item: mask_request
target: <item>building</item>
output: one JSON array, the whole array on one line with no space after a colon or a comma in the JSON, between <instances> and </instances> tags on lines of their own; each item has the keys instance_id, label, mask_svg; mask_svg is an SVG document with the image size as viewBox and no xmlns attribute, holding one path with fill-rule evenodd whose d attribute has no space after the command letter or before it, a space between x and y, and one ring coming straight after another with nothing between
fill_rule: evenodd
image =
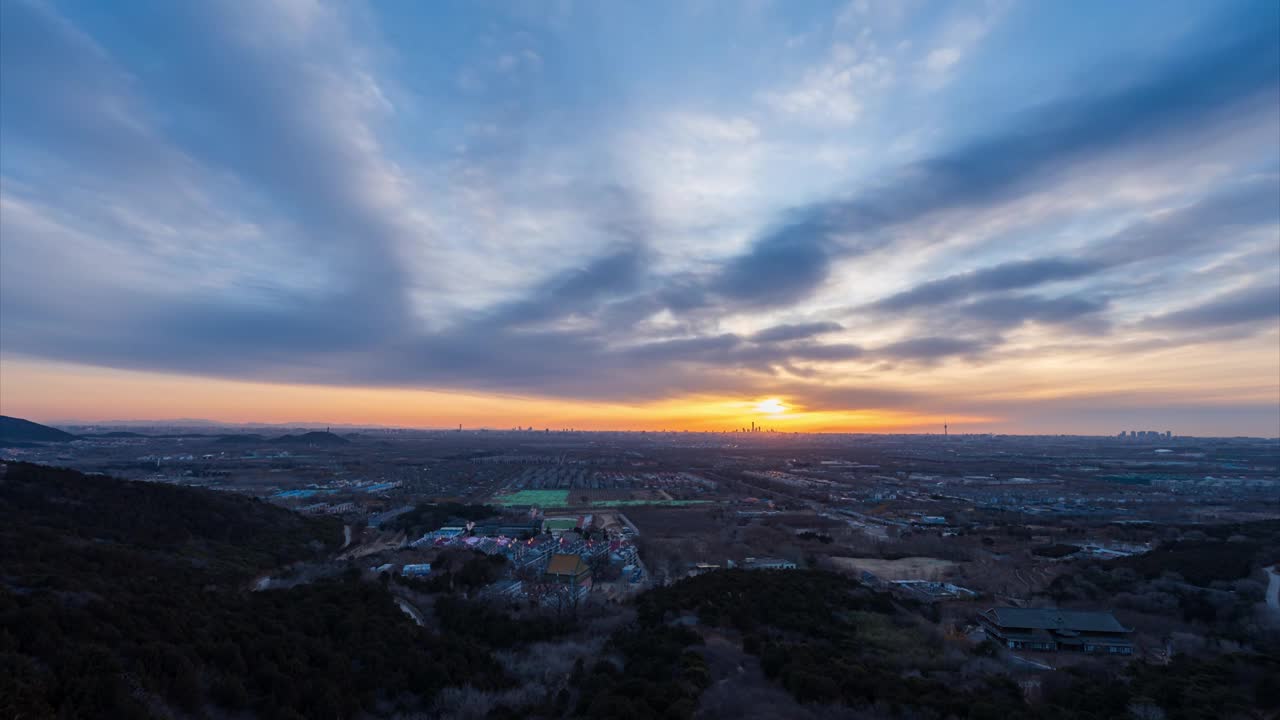
<instances>
[{"instance_id":1,"label":"building","mask_svg":"<svg viewBox=\"0 0 1280 720\"><path fill-rule=\"evenodd\" d=\"M757 558L749 557L744 560L742 567L749 570L760 570L764 569L779 570L792 570L797 569L796 563L784 559L770 558Z\"/></svg>"},{"instance_id":2,"label":"building","mask_svg":"<svg viewBox=\"0 0 1280 720\"><path fill-rule=\"evenodd\" d=\"M1132 655L1133 644L1129 637L1133 631L1123 626L1111 612L1095 611L1075 611L1052 608L1021 608L1000 607L989 609L978 615L978 622L991 638L1011 649L1021 649L1051 651L1074 651L1120 655Z\"/></svg>"},{"instance_id":3,"label":"building","mask_svg":"<svg viewBox=\"0 0 1280 720\"><path fill-rule=\"evenodd\" d=\"M949 583L925 580L899 580L891 581L891 585L902 593L910 597L928 602L935 602L941 600L959 599L963 600L976 597L978 593L969 589Z\"/></svg>"},{"instance_id":4,"label":"building","mask_svg":"<svg viewBox=\"0 0 1280 720\"><path fill-rule=\"evenodd\" d=\"M544 574L544 580L553 583L571 586L580 590L590 588L592 579L590 569L580 555L572 554L557 553L552 555Z\"/></svg>"},{"instance_id":5,"label":"building","mask_svg":"<svg viewBox=\"0 0 1280 720\"><path fill-rule=\"evenodd\" d=\"M521 581L517 579L505 579L496 582L488 588L488 594L496 597L519 598L523 592L523 585Z\"/></svg>"},{"instance_id":6,"label":"building","mask_svg":"<svg viewBox=\"0 0 1280 720\"><path fill-rule=\"evenodd\" d=\"M406 505L384 512L372 515L368 519L367 523L368 527L376 529L381 527L384 524L406 513L413 511L415 506L411 505Z\"/></svg>"},{"instance_id":7,"label":"building","mask_svg":"<svg viewBox=\"0 0 1280 720\"><path fill-rule=\"evenodd\" d=\"M401 567L401 574L405 576L423 576L431 574L431 564L426 563L420 564L407 564Z\"/></svg>"},{"instance_id":8,"label":"building","mask_svg":"<svg viewBox=\"0 0 1280 720\"><path fill-rule=\"evenodd\" d=\"M699 562L690 566L687 572L687 577L692 577L715 571L720 570L721 566L717 564Z\"/></svg>"},{"instance_id":9,"label":"building","mask_svg":"<svg viewBox=\"0 0 1280 720\"><path fill-rule=\"evenodd\" d=\"M474 534L478 536L519 538L524 537L532 537L540 532L540 524L536 521L527 519L519 521L499 521L475 525Z\"/></svg>"}]
</instances>

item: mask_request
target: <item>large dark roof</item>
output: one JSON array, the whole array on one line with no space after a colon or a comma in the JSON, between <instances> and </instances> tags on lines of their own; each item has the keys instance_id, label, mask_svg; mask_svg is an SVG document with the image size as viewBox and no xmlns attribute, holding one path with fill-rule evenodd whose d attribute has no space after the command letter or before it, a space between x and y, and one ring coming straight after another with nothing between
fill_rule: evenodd
<instances>
[{"instance_id":1,"label":"large dark roof","mask_svg":"<svg viewBox=\"0 0 1280 720\"><path fill-rule=\"evenodd\" d=\"M579 555L571 554L554 554L550 561L546 573L550 575L563 576L575 576L587 572L589 568Z\"/></svg>"},{"instance_id":2,"label":"large dark roof","mask_svg":"<svg viewBox=\"0 0 1280 720\"><path fill-rule=\"evenodd\" d=\"M1053 630L1069 630L1083 632L1130 632L1110 612L1061 610L1056 608L1020 608L1000 607L987 610L988 617L1001 627Z\"/></svg>"}]
</instances>

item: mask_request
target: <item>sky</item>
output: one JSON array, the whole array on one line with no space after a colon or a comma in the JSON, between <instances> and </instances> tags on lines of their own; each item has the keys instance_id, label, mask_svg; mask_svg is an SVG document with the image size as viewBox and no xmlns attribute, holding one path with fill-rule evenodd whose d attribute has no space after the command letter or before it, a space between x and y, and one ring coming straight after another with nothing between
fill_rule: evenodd
<instances>
[{"instance_id":1,"label":"sky","mask_svg":"<svg viewBox=\"0 0 1280 720\"><path fill-rule=\"evenodd\" d=\"M409 426L728 430L755 422L783 431L979 432L1111 434L1137 428L1182 434L1280 436L1280 5L1274 2L780 1L580 2L123 2L7 0L0 3L0 412L47 422L201 418L230 422L323 422Z\"/></svg>"}]
</instances>

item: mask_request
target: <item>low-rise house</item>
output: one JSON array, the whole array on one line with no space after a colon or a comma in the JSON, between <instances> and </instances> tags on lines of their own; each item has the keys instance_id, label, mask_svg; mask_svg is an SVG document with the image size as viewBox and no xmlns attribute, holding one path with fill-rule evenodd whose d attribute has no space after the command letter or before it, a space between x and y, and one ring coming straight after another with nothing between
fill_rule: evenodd
<instances>
[{"instance_id":1,"label":"low-rise house","mask_svg":"<svg viewBox=\"0 0 1280 720\"><path fill-rule=\"evenodd\" d=\"M478 536L499 536L517 538L524 536L529 537L537 534L540 530L538 521L523 520L525 521L501 521L479 524L474 528L474 534Z\"/></svg>"},{"instance_id":2,"label":"low-rise house","mask_svg":"<svg viewBox=\"0 0 1280 720\"><path fill-rule=\"evenodd\" d=\"M520 597L523 591L523 582L517 579L506 579L504 580L499 580L489 587L488 593L495 597L501 597L516 598Z\"/></svg>"},{"instance_id":3,"label":"low-rise house","mask_svg":"<svg viewBox=\"0 0 1280 720\"><path fill-rule=\"evenodd\" d=\"M797 569L796 563L784 559L772 558L759 558L749 557L744 560L742 567L745 569L754 570L772 569L781 570L792 570Z\"/></svg>"},{"instance_id":4,"label":"low-rise house","mask_svg":"<svg viewBox=\"0 0 1280 720\"><path fill-rule=\"evenodd\" d=\"M405 505L400 507L370 516L367 522L368 527L376 529L381 527L385 523L398 517L414 510L415 505Z\"/></svg>"},{"instance_id":5,"label":"low-rise house","mask_svg":"<svg viewBox=\"0 0 1280 720\"><path fill-rule=\"evenodd\" d=\"M970 599L978 596L975 591L949 583L925 580L897 580L890 583L901 592L917 599L931 602L952 599Z\"/></svg>"},{"instance_id":6,"label":"low-rise house","mask_svg":"<svg viewBox=\"0 0 1280 720\"><path fill-rule=\"evenodd\" d=\"M1110 611L1077 611L1052 608L1023 608L999 607L989 609L979 614L978 621L989 636L1009 648L1048 651L1074 651L1120 655L1132 655L1134 646L1129 637L1133 631L1120 623Z\"/></svg>"},{"instance_id":7,"label":"low-rise house","mask_svg":"<svg viewBox=\"0 0 1280 720\"><path fill-rule=\"evenodd\" d=\"M405 576L425 576L431 573L432 566L428 563L422 563L420 564L406 564L401 569L401 574Z\"/></svg>"},{"instance_id":8,"label":"low-rise house","mask_svg":"<svg viewBox=\"0 0 1280 720\"><path fill-rule=\"evenodd\" d=\"M688 568L687 576L692 577L722 569L721 566L717 564L698 562Z\"/></svg>"},{"instance_id":9,"label":"low-rise house","mask_svg":"<svg viewBox=\"0 0 1280 720\"><path fill-rule=\"evenodd\" d=\"M573 554L558 553L552 555L544 574L544 579L549 582L571 586L577 589L590 588L592 580L591 570L581 556Z\"/></svg>"}]
</instances>

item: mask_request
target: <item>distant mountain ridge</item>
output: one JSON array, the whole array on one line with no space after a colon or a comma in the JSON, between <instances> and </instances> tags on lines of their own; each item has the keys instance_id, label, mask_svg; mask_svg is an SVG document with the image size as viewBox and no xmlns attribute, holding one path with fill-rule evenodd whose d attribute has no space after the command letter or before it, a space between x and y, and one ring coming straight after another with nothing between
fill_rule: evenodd
<instances>
[{"instance_id":1,"label":"distant mountain ridge","mask_svg":"<svg viewBox=\"0 0 1280 720\"><path fill-rule=\"evenodd\" d=\"M0 443L5 442L65 442L77 439L75 435L57 429L20 418L0 415Z\"/></svg>"},{"instance_id":2,"label":"distant mountain ridge","mask_svg":"<svg viewBox=\"0 0 1280 720\"><path fill-rule=\"evenodd\" d=\"M147 438L152 436L140 433L127 431L112 431L110 432L96 433L83 435L80 437L91 438Z\"/></svg>"},{"instance_id":3,"label":"distant mountain ridge","mask_svg":"<svg viewBox=\"0 0 1280 720\"><path fill-rule=\"evenodd\" d=\"M266 439L261 435L255 434L232 434L220 436L213 442L223 444L250 443L260 443Z\"/></svg>"},{"instance_id":4,"label":"distant mountain ridge","mask_svg":"<svg viewBox=\"0 0 1280 720\"><path fill-rule=\"evenodd\" d=\"M348 445L351 441L333 433L325 431L314 431L293 435L285 435L271 439L269 443L276 444L317 445Z\"/></svg>"}]
</instances>

